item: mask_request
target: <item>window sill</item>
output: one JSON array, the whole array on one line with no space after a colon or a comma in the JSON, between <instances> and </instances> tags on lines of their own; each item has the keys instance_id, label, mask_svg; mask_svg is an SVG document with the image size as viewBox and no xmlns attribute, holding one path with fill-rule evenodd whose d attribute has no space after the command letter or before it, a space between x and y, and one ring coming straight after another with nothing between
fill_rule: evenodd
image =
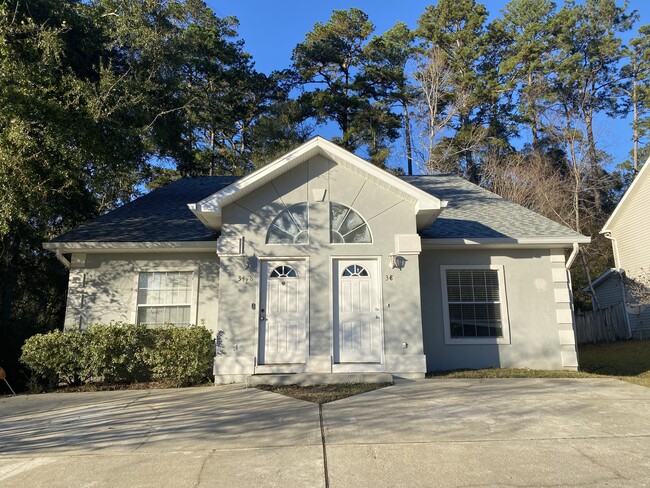
<instances>
[{"instance_id":1,"label":"window sill","mask_svg":"<svg viewBox=\"0 0 650 488\"><path fill-rule=\"evenodd\" d=\"M497 338L451 338L447 337L445 340L445 345L511 345L509 338L503 338L505 337Z\"/></svg>"}]
</instances>

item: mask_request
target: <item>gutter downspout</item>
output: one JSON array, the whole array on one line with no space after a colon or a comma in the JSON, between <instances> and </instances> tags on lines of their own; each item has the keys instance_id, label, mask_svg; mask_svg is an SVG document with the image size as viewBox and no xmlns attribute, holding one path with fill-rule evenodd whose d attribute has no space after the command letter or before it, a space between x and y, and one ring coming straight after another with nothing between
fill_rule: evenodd
<instances>
[{"instance_id":1,"label":"gutter downspout","mask_svg":"<svg viewBox=\"0 0 650 488\"><path fill-rule=\"evenodd\" d=\"M624 314L628 331L628 338L632 338L632 329L630 315L627 311L628 304L626 299L627 295L625 280L624 270L620 266L620 258L617 240L613 237L611 232L604 232L603 235L604 237L612 242L613 253L615 262L615 267L621 281L621 285L622 299L625 310Z\"/></svg>"},{"instance_id":2,"label":"gutter downspout","mask_svg":"<svg viewBox=\"0 0 650 488\"><path fill-rule=\"evenodd\" d=\"M624 270L623 270L618 267L616 271L620 278L621 285L622 297L624 308L624 314L628 330L628 339L632 338L632 328L630 320L630 315L627 310L628 304L626 299L627 293L625 282L625 274Z\"/></svg>"},{"instance_id":3,"label":"gutter downspout","mask_svg":"<svg viewBox=\"0 0 650 488\"><path fill-rule=\"evenodd\" d=\"M56 250L55 253L56 258L68 269L71 269L71 263L63 254L60 250Z\"/></svg>"},{"instance_id":4,"label":"gutter downspout","mask_svg":"<svg viewBox=\"0 0 650 488\"><path fill-rule=\"evenodd\" d=\"M582 254L582 261L585 271L592 300L592 309L595 311L600 308L597 297L594 290L585 257L583 252ZM566 265L567 271L570 274L569 268L572 266L580 250L578 242L573 242L573 250L567 261Z\"/></svg>"},{"instance_id":5,"label":"gutter downspout","mask_svg":"<svg viewBox=\"0 0 650 488\"><path fill-rule=\"evenodd\" d=\"M606 232L602 234L604 237L612 242L613 253L615 261L615 268L620 269L620 259L618 246L616 238L612 236L611 232Z\"/></svg>"},{"instance_id":6,"label":"gutter downspout","mask_svg":"<svg viewBox=\"0 0 650 488\"><path fill-rule=\"evenodd\" d=\"M570 269L574 262L580 250L578 242L573 242L573 249L566 262L565 267L568 281L567 283L570 301L569 302L572 318L572 328L574 336L574 349L578 363L579 365L579 351L577 341L578 334L577 333L577 328L573 295L573 290L571 273Z\"/></svg>"},{"instance_id":7,"label":"gutter downspout","mask_svg":"<svg viewBox=\"0 0 650 488\"><path fill-rule=\"evenodd\" d=\"M573 250L568 259L565 266L570 275L570 271L569 271L575 260L579 251L579 245L576 241L573 244Z\"/></svg>"}]
</instances>

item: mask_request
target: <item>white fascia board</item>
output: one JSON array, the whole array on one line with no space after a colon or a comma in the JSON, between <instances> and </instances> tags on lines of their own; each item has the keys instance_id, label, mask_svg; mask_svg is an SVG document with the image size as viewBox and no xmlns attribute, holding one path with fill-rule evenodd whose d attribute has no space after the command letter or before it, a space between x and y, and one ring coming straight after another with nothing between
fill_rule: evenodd
<instances>
[{"instance_id":1,"label":"white fascia board","mask_svg":"<svg viewBox=\"0 0 650 488\"><path fill-rule=\"evenodd\" d=\"M216 230L220 230L221 226L221 214L220 210L217 212L214 211L204 212L197 210L197 204L192 203L187 205L196 218L207 228Z\"/></svg>"},{"instance_id":2,"label":"white fascia board","mask_svg":"<svg viewBox=\"0 0 650 488\"><path fill-rule=\"evenodd\" d=\"M432 223L447 203L377 167L348 151L321 137L317 136L292 151L198 202L187 205L207 227L219 230L221 223L221 209L226 205L236 200L278 177L282 174L317 155L322 155L345 167L373 178L387 187L413 201L419 228L424 228ZM211 219L208 214L215 214Z\"/></svg>"},{"instance_id":3,"label":"white fascia board","mask_svg":"<svg viewBox=\"0 0 650 488\"><path fill-rule=\"evenodd\" d=\"M557 238L485 238L470 239L468 238L422 238L422 244L424 249L439 248L477 247L490 248L557 248L564 249L571 248L574 243L583 244L587 244L591 242L590 238L586 236L581 236L577 237Z\"/></svg>"},{"instance_id":4,"label":"white fascia board","mask_svg":"<svg viewBox=\"0 0 650 488\"><path fill-rule=\"evenodd\" d=\"M350 152L325 139L318 137L323 153L338 163L345 167L349 165L356 167L362 171L373 176L400 191L416 199L416 213L432 210L439 210L447 205L436 197L422 190L379 168Z\"/></svg>"},{"instance_id":5,"label":"white fascia board","mask_svg":"<svg viewBox=\"0 0 650 488\"><path fill-rule=\"evenodd\" d=\"M205 212L220 212L222 207L231 202L247 194L283 173L312 157L318 153L318 144L319 140L326 141L320 137L316 137L283 156L236 181L195 204L196 211Z\"/></svg>"},{"instance_id":6,"label":"white fascia board","mask_svg":"<svg viewBox=\"0 0 650 488\"><path fill-rule=\"evenodd\" d=\"M177 242L47 242L43 243L43 248L49 250L64 253L83 252L88 253L98 253L147 252L216 252L216 240L214 241Z\"/></svg>"},{"instance_id":7,"label":"white fascia board","mask_svg":"<svg viewBox=\"0 0 650 488\"><path fill-rule=\"evenodd\" d=\"M611 227L621 210L625 205L630 195L634 192L636 187L641 185L640 181L643 179L646 172L650 171L650 170L646 169L650 166L650 156L638 173L620 201L601 230L599 234L603 234L611 232Z\"/></svg>"}]
</instances>

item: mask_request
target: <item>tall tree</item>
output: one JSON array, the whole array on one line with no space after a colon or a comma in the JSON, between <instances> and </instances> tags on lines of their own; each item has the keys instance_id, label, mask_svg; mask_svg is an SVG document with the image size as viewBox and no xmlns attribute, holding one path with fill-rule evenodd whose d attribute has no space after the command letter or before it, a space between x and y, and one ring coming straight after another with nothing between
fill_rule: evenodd
<instances>
[{"instance_id":1,"label":"tall tree","mask_svg":"<svg viewBox=\"0 0 650 488\"><path fill-rule=\"evenodd\" d=\"M556 7L555 3L549 0L511 0L502 13L502 17L495 20L491 26L500 34L504 47L503 58L499 67L500 74L504 77L504 89L513 94L517 102L517 111L521 123L527 126L532 138L532 148L538 148L544 135L543 121L540 116L547 108L544 102L548 99L550 88L547 76L552 69L550 58L554 48L553 18Z\"/></svg>"},{"instance_id":2,"label":"tall tree","mask_svg":"<svg viewBox=\"0 0 650 488\"><path fill-rule=\"evenodd\" d=\"M405 23L398 21L393 27L381 35L373 37L364 49L364 60L361 80L373 93L373 98L390 107L397 107L401 114L407 163L407 174L413 175L413 163L411 125L411 115L410 111L415 101L417 93L416 89L409 79L407 71L408 64L414 60L415 51L414 44L414 33L410 31Z\"/></svg>"},{"instance_id":3,"label":"tall tree","mask_svg":"<svg viewBox=\"0 0 650 488\"><path fill-rule=\"evenodd\" d=\"M650 132L650 25L645 25L639 28L638 36L630 40L627 55L629 61L622 69L622 73L627 82L621 89L628 97L632 112L632 126L633 134L632 139L633 147L631 152L632 158L632 171L634 175L640 168L640 145L647 143L647 137Z\"/></svg>"},{"instance_id":4,"label":"tall tree","mask_svg":"<svg viewBox=\"0 0 650 488\"><path fill-rule=\"evenodd\" d=\"M356 81L364 44L375 29L366 14L359 9L353 8L348 11L342 10L335 10L327 24L317 23L311 32L307 33L305 40L297 45L293 52L293 67L298 75L299 82L305 85L314 83L320 87L308 93L306 98L315 109L317 116L325 120L330 119L337 123L342 133L341 141L344 147L355 150L360 144L352 130L354 118L366 103L360 95Z\"/></svg>"},{"instance_id":5,"label":"tall tree","mask_svg":"<svg viewBox=\"0 0 650 488\"><path fill-rule=\"evenodd\" d=\"M371 157L375 163L382 165L386 158L387 142L398 138L399 117L392 113L388 105L383 105L375 98L378 94L368 80L362 77L361 72L363 67L365 46L374 29L366 14L358 9L352 8L348 10L335 10L326 24L317 23L312 31L307 34L305 40L297 45L293 52L293 67L299 84L303 86L316 85L315 89L307 91L301 96L301 102L312 108L318 121L334 121L341 130L341 137L335 140L348 149L353 151L365 144Z\"/></svg>"},{"instance_id":6,"label":"tall tree","mask_svg":"<svg viewBox=\"0 0 650 488\"><path fill-rule=\"evenodd\" d=\"M573 130L582 130L585 142L585 156L593 201L593 207L596 217L600 219L603 211L605 187L603 164L604 153L597 148L594 121L597 114L605 114L613 117L622 113L624 109L615 94L623 78L620 65L625 53L619 33L629 30L636 18L636 13L627 13L626 6L618 7L614 0L586 0L584 4L577 4L571 1L567 2L554 18L557 46L553 61L557 68L551 75L553 86L553 96L562 109L558 112L564 121L568 115L573 118Z\"/></svg>"},{"instance_id":7,"label":"tall tree","mask_svg":"<svg viewBox=\"0 0 650 488\"><path fill-rule=\"evenodd\" d=\"M31 333L61 324L66 274L53 255L42 250L40 243L127 201L139 193L142 184L151 177L151 156L179 155L178 148L186 144L178 127L190 119L178 116L194 108L198 95L190 90L188 78L201 71L199 66L209 54L228 67L232 65L227 55L241 52L233 37L232 22L218 19L198 0L141 1L93 0L86 2L63 0L14 0L0 3L0 192L0 316L0 358L15 367L20 340Z\"/></svg>"},{"instance_id":8,"label":"tall tree","mask_svg":"<svg viewBox=\"0 0 650 488\"><path fill-rule=\"evenodd\" d=\"M458 167L472 182L479 182L479 170L475 155L476 143L485 139L486 133L478 110L486 93L486 78L480 75L480 65L487 50L486 23L488 13L484 5L478 4L473 0L442 0L434 6L428 6L418 21L417 35L424 41L424 47L429 53L433 53L437 63L444 63L447 71L452 74L451 81L453 87L451 93L457 92L461 98L454 104L458 111L454 124L454 135L447 142L456 149L451 153L459 154Z\"/></svg>"}]
</instances>

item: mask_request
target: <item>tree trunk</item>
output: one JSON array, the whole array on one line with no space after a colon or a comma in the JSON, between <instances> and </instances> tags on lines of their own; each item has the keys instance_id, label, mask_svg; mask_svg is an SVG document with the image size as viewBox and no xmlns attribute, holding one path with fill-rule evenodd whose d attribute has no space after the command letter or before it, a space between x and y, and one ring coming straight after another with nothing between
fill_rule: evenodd
<instances>
[{"instance_id":1,"label":"tree trunk","mask_svg":"<svg viewBox=\"0 0 650 488\"><path fill-rule=\"evenodd\" d=\"M580 195L581 181L579 168L577 158L575 151L575 142L571 139L569 142L569 149L571 160L571 168L574 179L574 185L572 198L573 202L573 209L575 222L574 223L574 229L577 232L581 232L580 210Z\"/></svg>"},{"instance_id":2,"label":"tree trunk","mask_svg":"<svg viewBox=\"0 0 650 488\"><path fill-rule=\"evenodd\" d=\"M593 116L589 111L585 115L587 138L588 145L587 152L589 162L592 181L595 212L597 219L601 214L603 205L602 204L602 192L600 186L600 177L601 169L598 161L595 140L593 132Z\"/></svg>"},{"instance_id":3,"label":"tree trunk","mask_svg":"<svg viewBox=\"0 0 650 488\"><path fill-rule=\"evenodd\" d=\"M469 181L475 184L479 184L478 169L474 160L472 151L466 151L465 155L466 165L466 169Z\"/></svg>"},{"instance_id":4,"label":"tree trunk","mask_svg":"<svg viewBox=\"0 0 650 488\"><path fill-rule=\"evenodd\" d=\"M632 97L633 113L633 167L635 174L638 170L638 145L639 141L638 120L638 94L637 81L636 76L633 79Z\"/></svg>"},{"instance_id":5,"label":"tree trunk","mask_svg":"<svg viewBox=\"0 0 650 488\"><path fill-rule=\"evenodd\" d=\"M528 97L528 106L530 110L531 120L530 126L532 138L532 143L533 149L538 150L539 148L539 144L538 123L536 107L534 97ZM532 85L532 73L528 72L528 86L531 87Z\"/></svg>"},{"instance_id":6,"label":"tree trunk","mask_svg":"<svg viewBox=\"0 0 650 488\"><path fill-rule=\"evenodd\" d=\"M215 134L214 130L210 130L210 161L209 176L213 176L214 174L214 169L216 164L215 157Z\"/></svg>"},{"instance_id":7,"label":"tree trunk","mask_svg":"<svg viewBox=\"0 0 650 488\"><path fill-rule=\"evenodd\" d=\"M410 117L407 104L404 101L402 104L404 117L405 139L407 162L407 173L409 176L413 174L412 145L411 144L411 136Z\"/></svg>"},{"instance_id":8,"label":"tree trunk","mask_svg":"<svg viewBox=\"0 0 650 488\"><path fill-rule=\"evenodd\" d=\"M580 248L581 261L585 272L588 285L593 302L593 310L599 310L600 308L599 302L592 284L589 268L582 248Z\"/></svg>"},{"instance_id":9,"label":"tree trunk","mask_svg":"<svg viewBox=\"0 0 650 488\"><path fill-rule=\"evenodd\" d=\"M17 269L20 250L19 245L19 239L14 235L7 235L3 240L3 250L1 255L2 259L1 261L0 278L1 287L0 292L0 330L5 329L9 326L13 309L13 302L17 280Z\"/></svg>"}]
</instances>

